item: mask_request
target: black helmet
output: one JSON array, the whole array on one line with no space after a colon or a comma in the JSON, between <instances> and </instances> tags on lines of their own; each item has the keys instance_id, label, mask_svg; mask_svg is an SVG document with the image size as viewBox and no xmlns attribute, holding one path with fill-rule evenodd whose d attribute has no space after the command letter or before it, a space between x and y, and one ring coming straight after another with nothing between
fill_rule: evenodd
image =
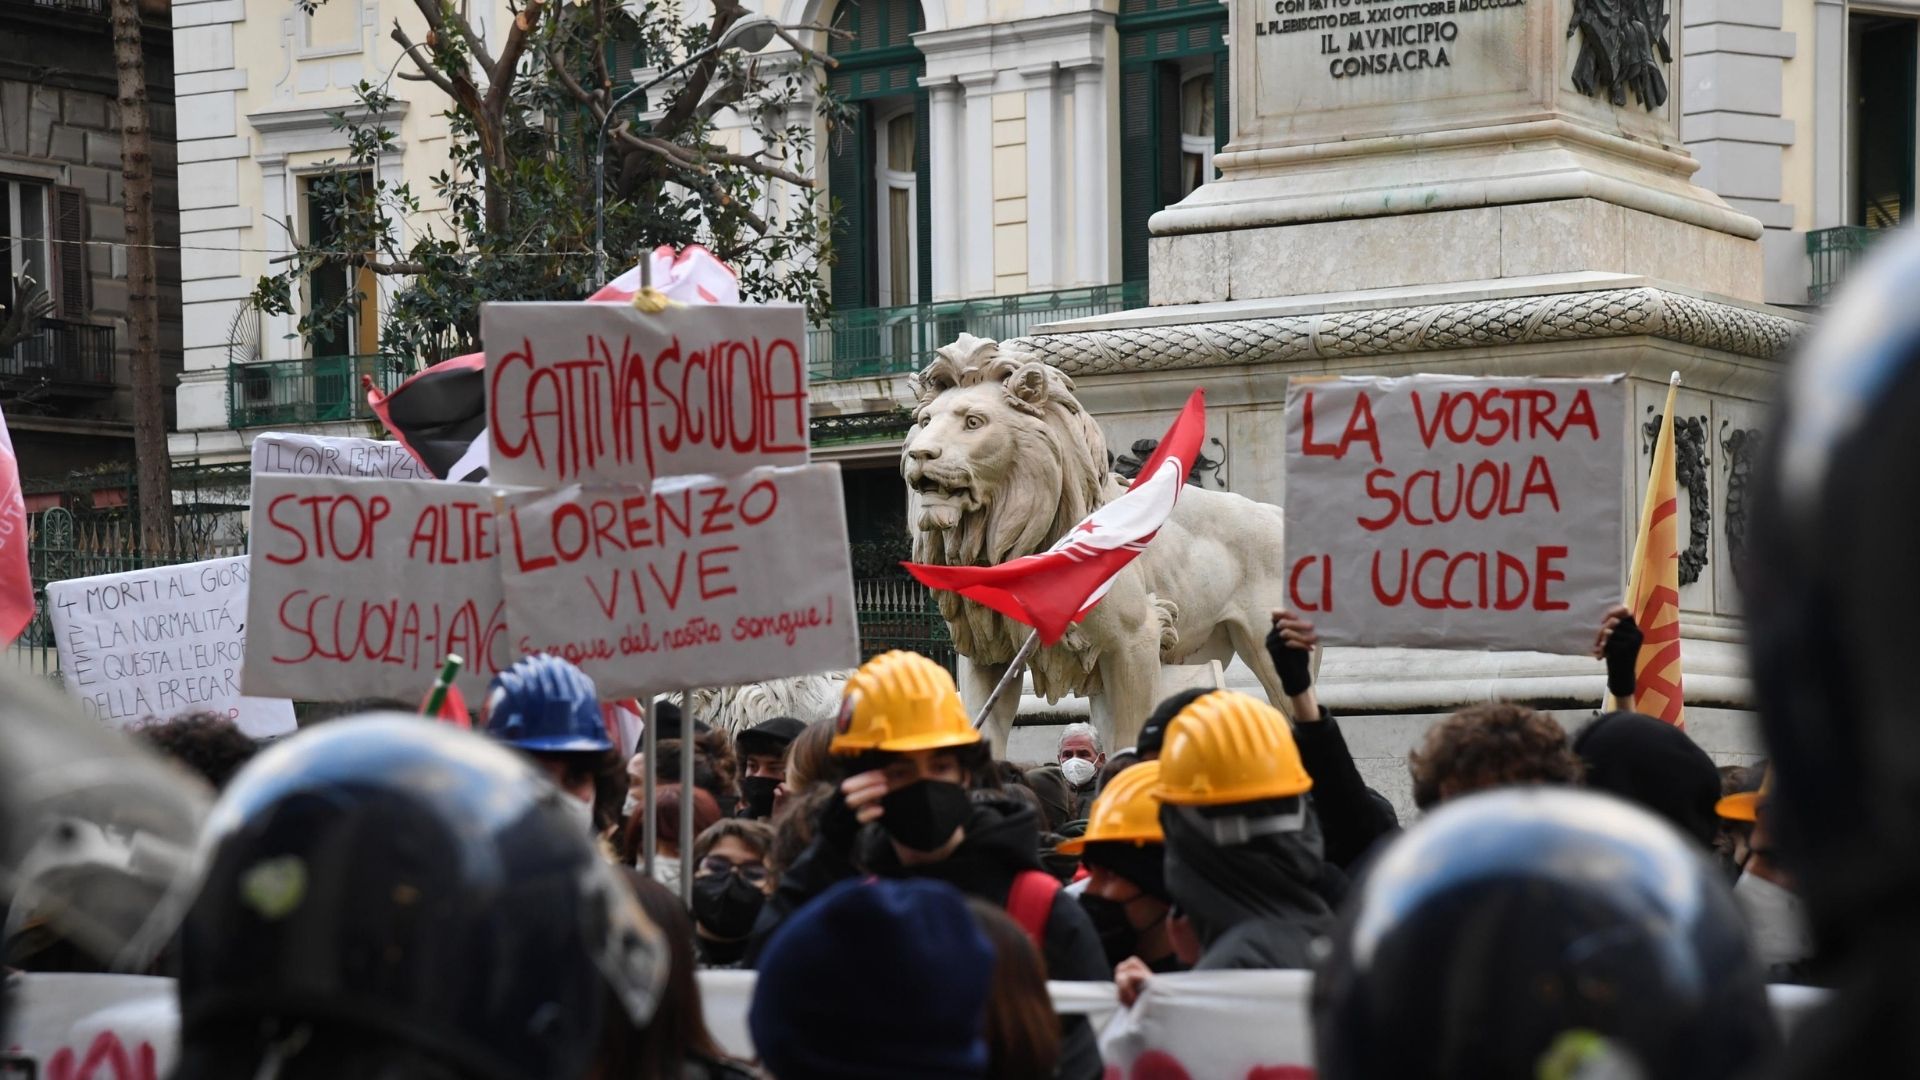
<instances>
[{"instance_id":1,"label":"black helmet","mask_svg":"<svg viewBox=\"0 0 1920 1080\"><path fill-rule=\"evenodd\" d=\"M1318 1075L1326 1080L1372 1077L1491 1080L1586 1075L1582 1066L1624 1065L1603 1075L1710 1080L1749 1073L1779 1043L1760 970L1749 950L1744 925L1728 888L1701 855L1665 822L1610 796L1564 789L1526 788L1487 792L1444 805L1385 850L1351 900L1312 994Z\"/></svg>"},{"instance_id":2,"label":"black helmet","mask_svg":"<svg viewBox=\"0 0 1920 1080\"><path fill-rule=\"evenodd\" d=\"M455 1066L470 1075L507 1080L580 1076L590 1059L603 1024L617 1021L615 1001L636 1024L649 1017L664 975L663 941L562 803L565 797L515 753L481 736L414 718L390 714L334 723L304 732L261 754L238 775L211 812L201 844L201 888L182 926L180 990L183 1058L275 1026L357 1030Z\"/></svg>"},{"instance_id":3,"label":"black helmet","mask_svg":"<svg viewBox=\"0 0 1920 1080\"><path fill-rule=\"evenodd\" d=\"M1920 645L1920 565L1912 558L1920 517L1914 482L1920 456L1920 235L1904 229L1886 236L1872 260L1857 269L1786 372L1760 467L1741 577L1749 620L1750 666L1774 774L1766 824L1781 860L1792 870L1822 952L1856 982L1842 985L1822 1023L1798 1031L1793 1072L1804 1075L1846 1075L1884 1060L1910 1060L1920 1035L1910 1023L1912 970L1920 951L1920 859L1911 842L1920 825L1920 723L1914 712L1913 668Z\"/></svg>"}]
</instances>

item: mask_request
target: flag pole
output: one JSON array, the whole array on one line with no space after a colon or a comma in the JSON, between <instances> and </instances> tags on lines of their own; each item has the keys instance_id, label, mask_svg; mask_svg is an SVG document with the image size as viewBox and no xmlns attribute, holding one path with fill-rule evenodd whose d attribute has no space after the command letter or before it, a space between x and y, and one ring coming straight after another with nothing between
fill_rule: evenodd
<instances>
[{"instance_id":1,"label":"flag pole","mask_svg":"<svg viewBox=\"0 0 1920 1080\"><path fill-rule=\"evenodd\" d=\"M444 704L450 688L464 661L462 656L456 653L449 653L424 705L422 715L428 718L436 718Z\"/></svg>"},{"instance_id":2,"label":"flag pole","mask_svg":"<svg viewBox=\"0 0 1920 1080\"><path fill-rule=\"evenodd\" d=\"M680 750L680 797L678 831L678 854L681 870L680 890L682 903L692 907L694 829L695 791L695 731L694 702L691 691L683 690L680 695L682 721Z\"/></svg>"},{"instance_id":3,"label":"flag pole","mask_svg":"<svg viewBox=\"0 0 1920 1080\"><path fill-rule=\"evenodd\" d=\"M976 730L981 728L997 702L1010 687L1018 685L1038 645L1038 630L1031 631L974 719L972 727Z\"/></svg>"},{"instance_id":4,"label":"flag pole","mask_svg":"<svg viewBox=\"0 0 1920 1080\"><path fill-rule=\"evenodd\" d=\"M657 855L657 810L655 802L657 779L657 733L658 703L651 694L641 697L643 721L642 750L643 762L642 873L652 879Z\"/></svg>"}]
</instances>

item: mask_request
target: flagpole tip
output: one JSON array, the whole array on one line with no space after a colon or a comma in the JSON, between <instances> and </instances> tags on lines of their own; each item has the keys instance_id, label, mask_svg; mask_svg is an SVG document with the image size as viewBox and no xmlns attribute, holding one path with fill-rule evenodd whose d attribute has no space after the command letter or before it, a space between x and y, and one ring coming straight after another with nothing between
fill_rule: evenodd
<instances>
[{"instance_id":1,"label":"flagpole tip","mask_svg":"<svg viewBox=\"0 0 1920 1080\"><path fill-rule=\"evenodd\" d=\"M1669 382L1670 386L1677 386L1681 384L1681 374L1676 370L1670 374Z\"/></svg>"}]
</instances>

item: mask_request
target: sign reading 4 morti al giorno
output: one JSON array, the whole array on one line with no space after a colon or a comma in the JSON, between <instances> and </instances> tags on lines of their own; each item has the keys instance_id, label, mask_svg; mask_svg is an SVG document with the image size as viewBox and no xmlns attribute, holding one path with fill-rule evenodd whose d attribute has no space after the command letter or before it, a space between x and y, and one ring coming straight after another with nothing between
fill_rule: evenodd
<instances>
[{"instance_id":1,"label":"sign reading 4 morti al giorno","mask_svg":"<svg viewBox=\"0 0 1920 1080\"><path fill-rule=\"evenodd\" d=\"M478 701L493 673L512 661L497 567L492 490L478 485L362 478L270 475L254 477L251 537L253 578L248 611L249 637L243 681L248 692L324 702L383 696L412 702L424 694L450 651L465 658L458 685L469 701Z\"/></svg>"},{"instance_id":2,"label":"sign reading 4 morti al giorno","mask_svg":"<svg viewBox=\"0 0 1920 1080\"><path fill-rule=\"evenodd\" d=\"M804 465L809 459L808 378L802 308L791 305L691 305L648 314L621 303L489 303L482 308L482 336L487 345L486 391L491 482L534 487L601 482L645 484L657 477L693 474L733 475L761 465Z\"/></svg>"},{"instance_id":3,"label":"sign reading 4 morti al giorno","mask_svg":"<svg viewBox=\"0 0 1920 1080\"><path fill-rule=\"evenodd\" d=\"M685 476L658 480L652 485L600 485L502 494L500 565L515 653L544 650L574 661L593 679L604 698L752 681L855 666L858 653L841 482L833 464L760 469L729 477Z\"/></svg>"},{"instance_id":4,"label":"sign reading 4 morti al giorno","mask_svg":"<svg viewBox=\"0 0 1920 1080\"><path fill-rule=\"evenodd\" d=\"M1313 621L1326 644L1542 651L1569 654L1587 653L1606 610L1622 601L1626 383L1621 379L1476 378L1420 375L1404 378L1294 378L1287 393L1287 594L1289 607Z\"/></svg>"}]
</instances>

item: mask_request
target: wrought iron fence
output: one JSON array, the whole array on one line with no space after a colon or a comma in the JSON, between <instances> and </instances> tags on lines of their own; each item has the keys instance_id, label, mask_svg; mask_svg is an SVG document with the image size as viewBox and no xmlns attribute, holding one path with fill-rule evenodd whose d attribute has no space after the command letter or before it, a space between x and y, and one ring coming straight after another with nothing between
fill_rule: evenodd
<instances>
[{"instance_id":1,"label":"wrought iron fence","mask_svg":"<svg viewBox=\"0 0 1920 1080\"><path fill-rule=\"evenodd\" d=\"M390 391L414 371L414 365L404 357L372 354L347 356L331 356L230 365L227 370L230 423L234 429L267 425L373 419L363 388L364 378L369 378L384 391Z\"/></svg>"},{"instance_id":2,"label":"wrought iron fence","mask_svg":"<svg viewBox=\"0 0 1920 1080\"><path fill-rule=\"evenodd\" d=\"M1130 283L940 303L840 311L809 331L810 374L817 381L907 373L923 368L938 348L953 341L962 332L995 339L1017 337L1042 324L1129 309L1145 304L1146 282Z\"/></svg>"},{"instance_id":3,"label":"wrought iron fence","mask_svg":"<svg viewBox=\"0 0 1920 1080\"><path fill-rule=\"evenodd\" d=\"M57 677L59 669L53 631L47 612L45 590L48 583L246 553L246 537L192 540L189 530L182 530L181 545L173 552L162 555L141 549L137 523L128 515L80 515L60 506L28 515L28 559L35 595L35 615L22 636L6 651L1 662L40 676Z\"/></svg>"},{"instance_id":4,"label":"wrought iron fence","mask_svg":"<svg viewBox=\"0 0 1920 1080\"><path fill-rule=\"evenodd\" d=\"M38 332L17 342L0 360L0 377L68 387L109 388L115 384L114 358L115 344L114 328L50 318L45 318Z\"/></svg>"},{"instance_id":5,"label":"wrought iron fence","mask_svg":"<svg viewBox=\"0 0 1920 1080\"><path fill-rule=\"evenodd\" d=\"M1809 302L1817 305L1826 303L1832 294L1844 281L1854 263L1862 259L1882 231L1860 226L1842 226L1809 231L1806 236L1807 251L1812 265L1809 290Z\"/></svg>"},{"instance_id":6,"label":"wrought iron fence","mask_svg":"<svg viewBox=\"0 0 1920 1080\"><path fill-rule=\"evenodd\" d=\"M855 607L859 625L863 660L892 649L913 651L934 659L952 671L956 665L956 656L948 626L937 610L930 590L911 578L901 577L857 578L854 582Z\"/></svg>"}]
</instances>

